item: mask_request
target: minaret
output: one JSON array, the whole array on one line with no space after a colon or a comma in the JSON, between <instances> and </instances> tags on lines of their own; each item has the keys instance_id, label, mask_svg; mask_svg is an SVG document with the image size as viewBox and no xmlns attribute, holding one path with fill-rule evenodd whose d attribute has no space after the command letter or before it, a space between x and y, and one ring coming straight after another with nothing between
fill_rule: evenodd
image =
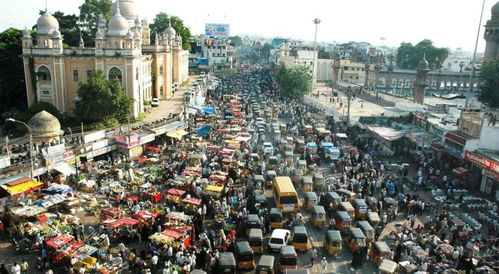
<instances>
[{"instance_id":1,"label":"minaret","mask_svg":"<svg viewBox=\"0 0 499 274\"><path fill-rule=\"evenodd\" d=\"M391 89L392 85L393 73L394 69L393 60L394 56L393 55L389 55L389 63L387 67L387 72L385 86L387 89Z\"/></svg>"},{"instance_id":2,"label":"minaret","mask_svg":"<svg viewBox=\"0 0 499 274\"><path fill-rule=\"evenodd\" d=\"M492 15L490 20L488 20L485 26L484 37L486 41L486 46L483 61L485 62L499 57L499 1L492 7L491 11Z\"/></svg>"},{"instance_id":3,"label":"minaret","mask_svg":"<svg viewBox=\"0 0 499 274\"><path fill-rule=\"evenodd\" d=\"M413 101L416 103L420 104L424 104L425 90L427 85L426 81L427 75L430 70L429 69L429 64L425 57L424 53L422 60L420 60L418 65L417 72L416 80L414 81L413 94Z\"/></svg>"},{"instance_id":4,"label":"minaret","mask_svg":"<svg viewBox=\"0 0 499 274\"><path fill-rule=\"evenodd\" d=\"M364 88L368 89L369 88L370 64L370 53L368 52L365 64L365 79Z\"/></svg>"},{"instance_id":5,"label":"minaret","mask_svg":"<svg viewBox=\"0 0 499 274\"><path fill-rule=\"evenodd\" d=\"M339 71L341 67L340 60L340 54L337 50L334 55L333 67L332 74L332 85L334 86L338 84L339 76Z\"/></svg>"}]
</instances>

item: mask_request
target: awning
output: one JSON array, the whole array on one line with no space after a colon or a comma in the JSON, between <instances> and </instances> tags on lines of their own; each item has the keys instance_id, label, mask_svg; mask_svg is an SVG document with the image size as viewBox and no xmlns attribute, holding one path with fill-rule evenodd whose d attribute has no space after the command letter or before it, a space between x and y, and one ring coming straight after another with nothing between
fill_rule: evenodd
<instances>
[{"instance_id":1,"label":"awning","mask_svg":"<svg viewBox=\"0 0 499 274\"><path fill-rule=\"evenodd\" d=\"M202 125L202 127L201 125L197 131L198 134L202 136L204 136L208 134L212 129L213 128L209 125Z\"/></svg>"},{"instance_id":2,"label":"awning","mask_svg":"<svg viewBox=\"0 0 499 274\"><path fill-rule=\"evenodd\" d=\"M459 167L457 168L456 168L452 170L454 174L459 175L463 174L468 172L468 170L463 167Z\"/></svg>"},{"instance_id":3,"label":"awning","mask_svg":"<svg viewBox=\"0 0 499 274\"><path fill-rule=\"evenodd\" d=\"M65 162L61 163L60 163L54 166L53 168L59 172L65 175L69 175L76 174L76 172L75 168L71 167L68 163L63 163Z\"/></svg>"},{"instance_id":4,"label":"awning","mask_svg":"<svg viewBox=\"0 0 499 274\"><path fill-rule=\"evenodd\" d=\"M12 196L16 196L20 195L24 193L30 192L36 189L41 188L43 187L43 183L30 179L32 178L24 177L0 186L4 189Z\"/></svg>"},{"instance_id":5,"label":"awning","mask_svg":"<svg viewBox=\"0 0 499 274\"><path fill-rule=\"evenodd\" d=\"M179 140L183 138L182 137L189 134L186 130L182 129L178 130L177 130L167 133L166 135L169 137L174 138Z\"/></svg>"},{"instance_id":6,"label":"awning","mask_svg":"<svg viewBox=\"0 0 499 274\"><path fill-rule=\"evenodd\" d=\"M454 142L459 144L463 146L465 146L467 139L451 132L449 132L445 134L445 138L446 138L453 141Z\"/></svg>"},{"instance_id":7,"label":"awning","mask_svg":"<svg viewBox=\"0 0 499 274\"><path fill-rule=\"evenodd\" d=\"M183 234L183 233L176 230L171 229L167 229L163 231L162 234L168 237L175 239L175 240L180 238Z\"/></svg>"},{"instance_id":8,"label":"awning","mask_svg":"<svg viewBox=\"0 0 499 274\"><path fill-rule=\"evenodd\" d=\"M214 113L215 109L214 107L208 107L204 106L206 107L202 107L203 112L207 114L211 114Z\"/></svg>"},{"instance_id":9,"label":"awning","mask_svg":"<svg viewBox=\"0 0 499 274\"><path fill-rule=\"evenodd\" d=\"M431 144L431 148L435 150L436 151L440 152L444 151L444 147L442 145L438 144Z\"/></svg>"}]
</instances>

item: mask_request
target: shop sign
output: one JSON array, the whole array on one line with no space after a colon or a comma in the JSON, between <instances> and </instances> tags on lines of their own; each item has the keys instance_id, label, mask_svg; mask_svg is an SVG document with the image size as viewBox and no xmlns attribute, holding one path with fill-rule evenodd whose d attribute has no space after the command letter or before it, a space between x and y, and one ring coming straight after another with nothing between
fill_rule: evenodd
<instances>
[{"instance_id":1,"label":"shop sign","mask_svg":"<svg viewBox=\"0 0 499 274\"><path fill-rule=\"evenodd\" d=\"M106 133L105 130L100 130L102 131L93 132L95 133L88 134L84 136L84 143L89 143L97 140L102 139L106 137Z\"/></svg>"},{"instance_id":2,"label":"shop sign","mask_svg":"<svg viewBox=\"0 0 499 274\"><path fill-rule=\"evenodd\" d=\"M11 160L9 156L5 157L0 158L0 168L4 168L9 166L11 165L11 161L9 160Z\"/></svg>"},{"instance_id":3,"label":"shop sign","mask_svg":"<svg viewBox=\"0 0 499 274\"><path fill-rule=\"evenodd\" d=\"M486 169L484 169L484 174L488 177L492 178L498 181L499 181L499 174L492 171L490 171Z\"/></svg>"},{"instance_id":4,"label":"shop sign","mask_svg":"<svg viewBox=\"0 0 499 274\"><path fill-rule=\"evenodd\" d=\"M87 157L90 158L96 157L103 154L107 153L113 150L113 146L107 146L93 151L87 154Z\"/></svg>"},{"instance_id":5,"label":"shop sign","mask_svg":"<svg viewBox=\"0 0 499 274\"><path fill-rule=\"evenodd\" d=\"M94 151L105 147L108 145L108 140L106 139L103 140L95 142L92 144L92 148Z\"/></svg>"},{"instance_id":6,"label":"shop sign","mask_svg":"<svg viewBox=\"0 0 499 274\"><path fill-rule=\"evenodd\" d=\"M467 160L475 164L485 168L497 174L499 174L499 164L482 156L479 155L472 152L466 151L465 158Z\"/></svg>"},{"instance_id":7,"label":"shop sign","mask_svg":"<svg viewBox=\"0 0 499 274\"><path fill-rule=\"evenodd\" d=\"M157 135L153 134L148 134L150 135L141 136L140 139L140 143L141 145L147 143L151 142L155 140L155 136Z\"/></svg>"},{"instance_id":8,"label":"shop sign","mask_svg":"<svg viewBox=\"0 0 499 274\"><path fill-rule=\"evenodd\" d=\"M151 129L151 131L155 132L156 135L160 135L166 133L166 126L162 126L155 128Z\"/></svg>"},{"instance_id":9,"label":"shop sign","mask_svg":"<svg viewBox=\"0 0 499 274\"><path fill-rule=\"evenodd\" d=\"M75 157L73 156L75 155L73 150L67 150L69 151L65 151L63 155L64 160L67 160Z\"/></svg>"},{"instance_id":10,"label":"shop sign","mask_svg":"<svg viewBox=\"0 0 499 274\"><path fill-rule=\"evenodd\" d=\"M140 139L138 134L133 134L129 135L124 135L116 136L115 139L118 144L119 145L127 148L135 146L139 144L140 143Z\"/></svg>"},{"instance_id":11,"label":"shop sign","mask_svg":"<svg viewBox=\"0 0 499 274\"><path fill-rule=\"evenodd\" d=\"M455 155L455 156L460 158L464 158L463 155L463 151L447 144L446 143L445 148L446 150L453 155Z\"/></svg>"},{"instance_id":12,"label":"shop sign","mask_svg":"<svg viewBox=\"0 0 499 274\"><path fill-rule=\"evenodd\" d=\"M45 148L47 149L42 150L42 154L47 158L53 157L57 155L62 155L65 151L65 144L61 144L53 146L52 146Z\"/></svg>"}]
</instances>

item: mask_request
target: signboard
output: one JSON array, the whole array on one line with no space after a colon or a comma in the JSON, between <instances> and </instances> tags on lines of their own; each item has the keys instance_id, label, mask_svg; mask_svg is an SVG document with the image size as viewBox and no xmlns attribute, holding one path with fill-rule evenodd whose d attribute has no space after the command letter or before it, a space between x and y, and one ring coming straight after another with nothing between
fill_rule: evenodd
<instances>
[{"instance_id":1,"label":"signboard","mask_svg":"<svg viewBox=\"0 0 499 274\"><path fill-rule=\"evenodd\" d=\"M11 165L10 158L11 157L6 156L8 157L4 157L0 158L0 169L3 168L7 167Z\"/></svg>"},{"instance_id":2,"label":"signboard","mask_svg":"<svg viewBox=\"0 0 499 274\"><path fill-rule=\"evenodd\" d=\"M87 153L86 157L89 158L93 158L106 153L110 152L116 148L114 145L113 146L109 146L101 148L100 148L89 153Z\"/></svg>"},{"instance_id":3,"label":"signboard","mask_svg":"<svg viewBox=\"0 0 499 274\"><path fill-rule=\"evenodd\" d=\"M141 145L147 143L151 142L155 140L155 136L157 136L153 133L146 135L140 137L140 143Z\"/></svg>"},{"instance_id":4,"label":"signboard","mask_svg":"<svg viewBox=\"0 0 499 274\"><path fill-rule=\"evenodd\" d=\"M203 66L207 66L209 65L208 60L209 59L199 59L197 60L198 64L199 65Z\"/></svg>"},{"instance_id":5,"label":"signboard","mask_svg":"<svg viewBox=\"0 0 499 274\"><path fill-rule=\"evenodd\" d=\"M463 151L456 148L452 146L449 146L447 143L445 146L446 151L457 157L462 158L460 159L464 158L463 155Z\"/></svg>"},{"instance_id":6,"label":"signboard","mask_svg":"<svg viewBox=\"0 0 499 274\"><path fill-rule=\"evenodd\" d=\"M105 130L101 130L103 131L99 131L89 134L88 134L84 136L84 143L87 143L92 142L96 140L102 139L106 137L106 133Z\"/></svg>"},{"instance_id":7,"label":"signboard","mask_svg":"<svg viewBox=\"0 0 499 274\"><path fill-rule=\"evenodd\" d=\"M93 151L94 150L96 150L107 146L108 144L108 140L106 139L104 140L98 141L92 144Z\"/></svg>"},{"instance_id":8,"label":"signboard","mask_svg":"<svg viewBox=\"0 0 499 274\"><path fill-rule=\"evenodd\" d=\"M497 163L484 157L469 151L466 151L465 155L465 159L479 166L486 168L486 169L496 173L497 174L499 174L499 163Z\"/></svg>"},{"instance_id":9,"label":"signboard","mask_svg":"<svg viewBox=\"0 0 499 274\"><path fill-rule=\"evenodd\" d=\"M60 145L51 146L46 148L45 157L52 157L54 156L63 154L65 151L65 144L58 144Z\"/></svg>"},{"instance_id":10,"label":"signboard","mask_svg":"<svg viewBox=\"0 0 499 274\"><path fill-rule=\"evenodd\" d=\"M226 37L230 36L230 25L228 24L211 24L207 23L206 25L205 23L205 35L209 36L220 37Z\"/></svg>"}]
</instances>

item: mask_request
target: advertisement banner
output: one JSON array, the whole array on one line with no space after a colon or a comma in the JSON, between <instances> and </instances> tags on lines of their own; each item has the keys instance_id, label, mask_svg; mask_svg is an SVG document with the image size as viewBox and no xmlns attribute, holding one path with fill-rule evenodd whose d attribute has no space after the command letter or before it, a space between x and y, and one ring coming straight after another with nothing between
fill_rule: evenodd
<instances>
[{"instance_id":1,"label":"advertisement banner","mask_svg":"<svg viewBox=\"0 0 499 274\"><path fill-rule=\"evenodd\" d=\"M51 146L46 148L45 157L52 157L58 155L62 155L65 151L65 144L58 144L60 145Z\"/></svg>"},{"instance_id":2,"label":"advertisement banner","mask_svg":"<svg viewBox=\"0 0 499 274\"><path fill-rule=\"evenodd\" d=\"M104 140L98 141L92 144L93 151L94 150L96 150L107 146L108 144L108 140L106 139Z\"/></svg>"},{"instance_id":3,"label":"advertisement banner","mask_svg":"<svg viewBox=\"0 0 499 274\"><path fill-rule=\"evenodd\" d=\"M105 130L101 130L103 131L99 131L89 134L85 135L84 138L84 143L88 143L92 142L96 140L102 139L106 137L106 133Z\"/></svg>"},{"instance_id":4,"label":"advertisement banner","mask_svg":"<svg viewBox=\"0 0 499 274\"><path fill-rule=\"evenodd\" d=\"M482 156L472 152L466 151L465 155L465 159L475 164L493 172L497 174L499 174L499 164L493 161Z\"/></svg>"},{"instance_id":5,"label":"advertisement banner","mask_svg":"<svg viewBox=\"0 0 499 274\"><path fill-rule=\"evenodd\" d=\"M230 36L230 25L228 24L214 24L209 23L205 24L205 34L206 36L219 37L226 37Z\"/></svg>"},{"instance_id":6,"label":"advertisement banner","mask_svg":"<svg viewBox=\"0 0 499 274\"><path fill-rule=\"evenodd\" d=\"M0 169L3 168L7 167L11 165L10 157L6 156L8 157L4 157L0 158Z\"/></svg>"}]
</instances>

